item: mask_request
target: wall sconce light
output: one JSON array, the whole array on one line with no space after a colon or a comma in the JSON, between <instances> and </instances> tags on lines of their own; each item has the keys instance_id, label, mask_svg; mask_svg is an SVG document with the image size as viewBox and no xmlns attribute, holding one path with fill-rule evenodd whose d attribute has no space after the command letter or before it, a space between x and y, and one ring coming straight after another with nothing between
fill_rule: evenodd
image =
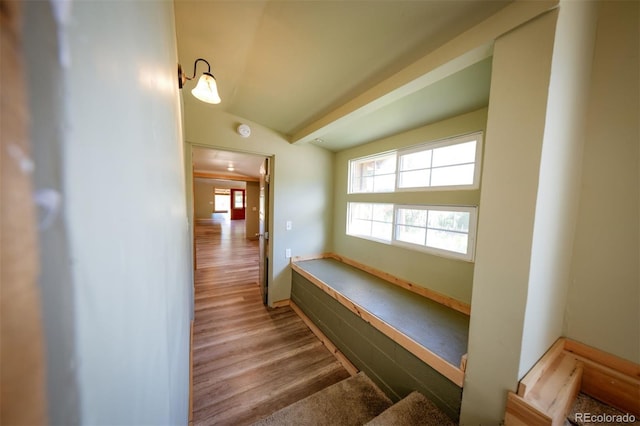
<instances>
[{"instance_id":1,"label":"wall sconce light","mask_svg":"<svg viewBox=\"0 0 640 426\"><path fill-rule=\"evenodd\" d=\"M199 58L194 62L194 69L193 76L191 77L186 76L183 72L180 64L178 64L178 77L179 87L181 90L187 80L191 80L195 78L197 65L200 60L208 66L208 71L203 73L198 82L195 88L191 91L194 97L206 103L217 104L221 102L221 99L218 93L217 84L215 78L211 73L211 66L205 59Z\"/></svg>"}]
</instances>

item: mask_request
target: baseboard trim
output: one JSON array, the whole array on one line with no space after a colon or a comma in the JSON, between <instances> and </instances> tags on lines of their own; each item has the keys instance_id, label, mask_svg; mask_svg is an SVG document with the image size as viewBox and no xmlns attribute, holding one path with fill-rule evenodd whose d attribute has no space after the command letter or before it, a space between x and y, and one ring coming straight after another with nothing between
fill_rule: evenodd
<instances>
[{"instance_id":1,"label":"baseboard trim","mask_svg":"<svg viewBox=\"0 0 640 426\"><path fill-rule=\"evenodd\" d=\"M272 304L272 308L279 308L283 307L290 306L290 299L286 299L278 301L277 301Z\"/></svg>"}]
</instances>

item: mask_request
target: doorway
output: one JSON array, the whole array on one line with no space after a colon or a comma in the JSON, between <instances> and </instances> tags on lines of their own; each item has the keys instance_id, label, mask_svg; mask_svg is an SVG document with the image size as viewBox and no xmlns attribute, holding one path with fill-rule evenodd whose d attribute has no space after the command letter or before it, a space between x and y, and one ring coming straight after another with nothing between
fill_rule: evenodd
<instances>
[{"instance_id":1,"label":"doorway","mask_svg":"<svg viewBox=\"0 0 640 426\"><path fill-rule=\"evenodd\" d=\"M263 293L264 304L268 301L267 293L269 269L269 211L272 207L269 201L270 192L268 182L265 187L265 175L268 180L268 166L272 160L270 156L230 151L210 147L192 146L191 151L193 178L193 205L194 219L210 218L223 212L230 222L221 226L230 226L233 222L235 231L239 229L238 224L244 221L244 239L259 241L259 272L256 278ZM195 242L195 225L194 228L194 260L197 260ZM204 181L208 185L206 190L200 190ZM202 201L202 194L206 194L210 199ZM196 261L194 269L200 268ZM204 210L206 215L201 215Z\"/></svg>"},{"instance_id":2,"label":"doorway","mask_svg":"<svg viewBox=\"0 0 640 426\"><path fill-rule=\"evenodd\" d=\"M246 215L245 198L245 189L240 189L232 188L230 191L230 220L245 220Z\"/></svg>"}]
</instances>

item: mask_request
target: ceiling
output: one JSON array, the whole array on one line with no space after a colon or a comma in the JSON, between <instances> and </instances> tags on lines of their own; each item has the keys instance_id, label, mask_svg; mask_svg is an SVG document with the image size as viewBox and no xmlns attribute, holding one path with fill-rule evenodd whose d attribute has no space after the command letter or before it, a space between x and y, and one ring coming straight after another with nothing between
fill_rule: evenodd
<instances>
[{"instance_id":1,"label":"ceiling","mask_svg":"<svg viewBox=\"0 0 640 426\"><path fill-rule=\"evenodd\" d=\"M198 147L192 148L192 159L194 172L199 172L223 176L231 180L255 179L260 177L260 168L264 161L265 157L261 156L236 152L222 151ZM230 165L234 170L229 170Z\"/></svg>"},{"instance_id":2,"label":"ceiling","mask_svg":"<svg viewBox=\"0 0 640 426\"><path fill-rule=\"evenodd\" d=\"M175 0L176 28L179 60L188 75L192 75L195 58L207 58L217 80L222 102L214 107L272 129L286 136L291 142L316 143L332 151L338 151L383 137L487 106L491 67L490 59L483 58L471 65L410 93L331 126L321 126L313 132L306 131L351 100L404 69L447 41L483 20L508 4L509 0L292 0L288 1L266 0ZM185 102L200 102L189 96L184 96Z\"/></svg>"}]
</instances>

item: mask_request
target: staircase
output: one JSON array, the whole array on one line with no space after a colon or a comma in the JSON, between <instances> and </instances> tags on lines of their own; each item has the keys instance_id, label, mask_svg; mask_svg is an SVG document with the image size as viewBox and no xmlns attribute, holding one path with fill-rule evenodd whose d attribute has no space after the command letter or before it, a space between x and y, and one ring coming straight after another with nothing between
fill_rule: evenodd
<instances>
[{"instance_id":1,"label":"staircase","mask_svg":"<svg viewBox=\"0 0 640 426\"><path fill-rule=\"evenodd\" d=\"M395 404L362 372L356 375L326 388L321 391L280 410L252 426L296 425L359 426L365 425L372 426L432 426L442 426L455 425L452 421L430 401L418 392L414 392Z\"/></svg>"}]
</instances>

